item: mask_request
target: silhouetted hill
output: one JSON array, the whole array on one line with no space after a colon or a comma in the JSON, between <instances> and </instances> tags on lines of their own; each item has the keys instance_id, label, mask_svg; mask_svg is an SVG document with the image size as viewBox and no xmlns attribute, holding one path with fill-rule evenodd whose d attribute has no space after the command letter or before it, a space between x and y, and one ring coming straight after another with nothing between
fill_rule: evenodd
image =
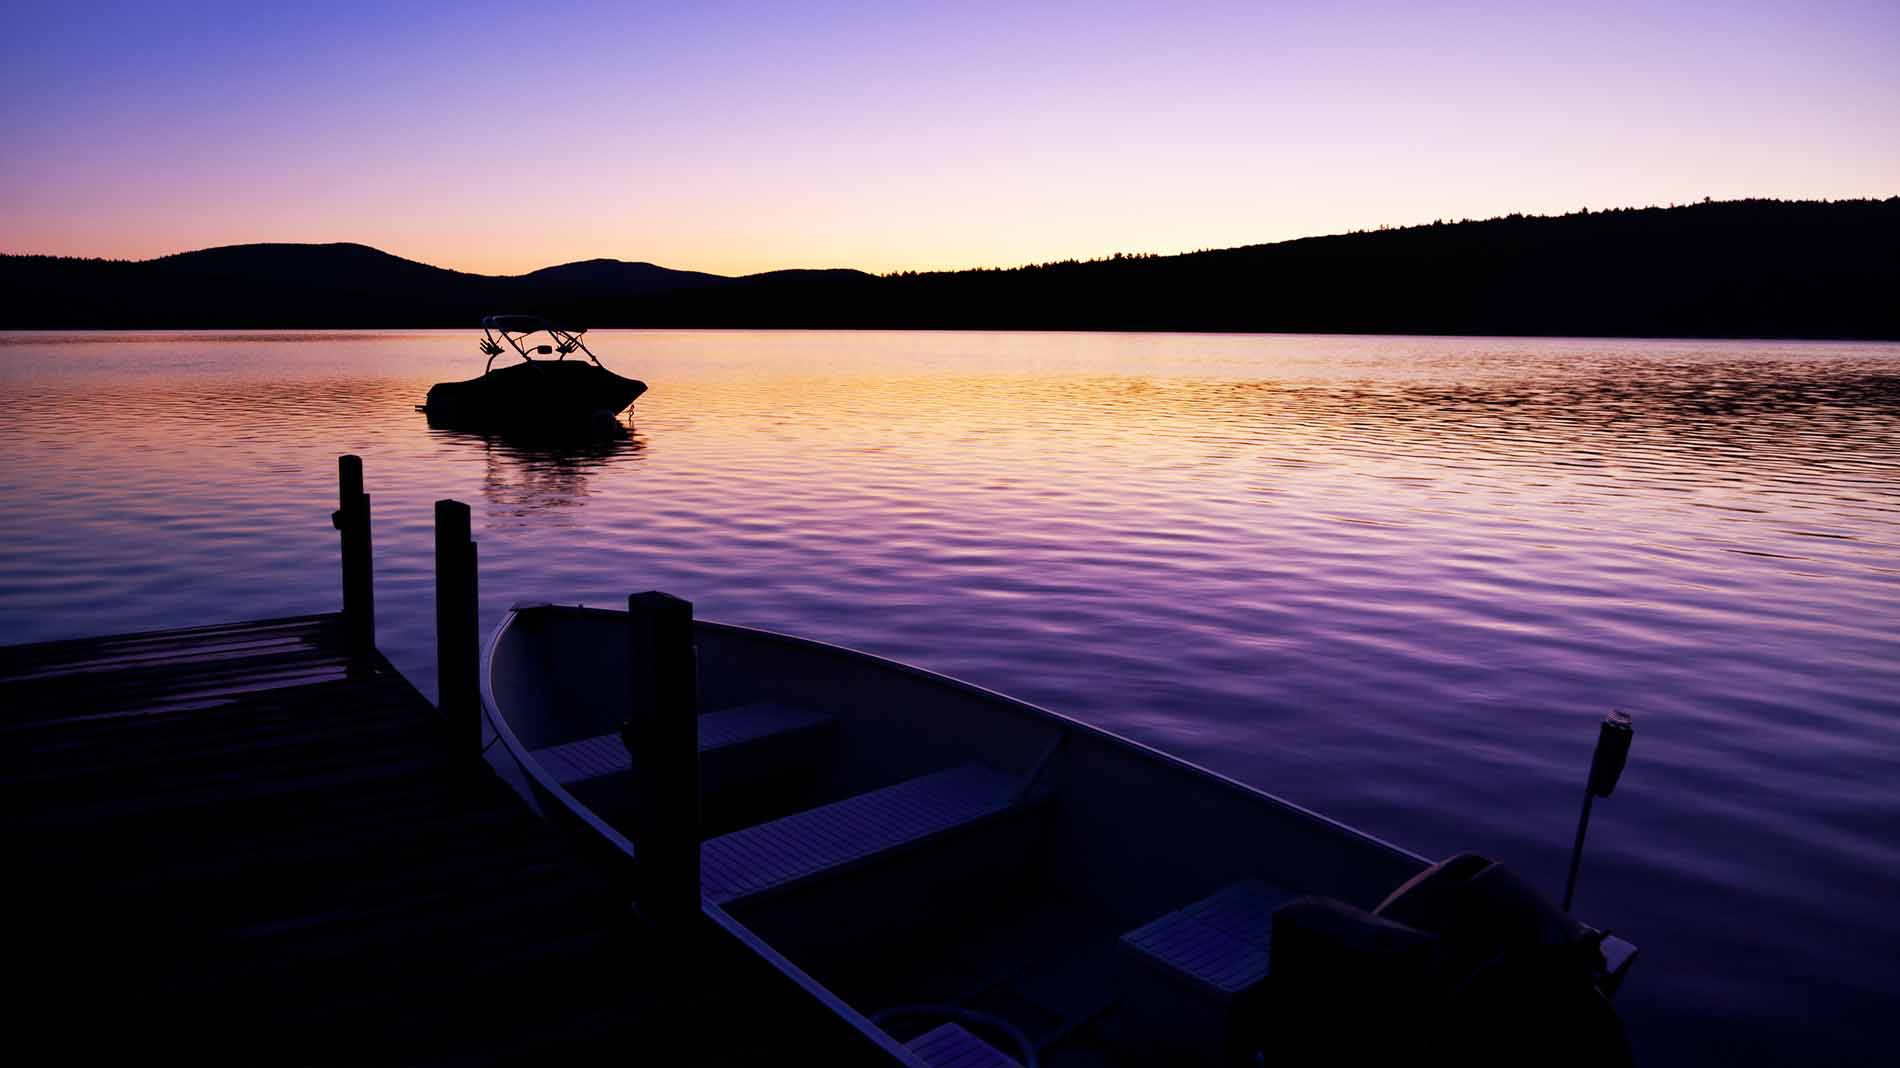
<instances>
[{"instance_id":1,"label":"silhouetted hill","mask_svg":"<svg viewBox=\"0 0 1900 1068\"><path fill-rule=\"evenodd\" d=\"M707 273L669 269L645 262L630 262L611 259L593 259L536 270L520 277L520 281L548 288L611 290L623 293L648 293L715 284L728 281L728 277Z\"/></svg>"},{"instance_id":2,"label":"silhouetted hill","mask_svg":"<svg viewBox=\"0 0 1900 1068\"><path fill-rule=\"evenodd\" d=\"M213 277L248 275L282 285L333 285L338 279L352 278L369 285L452 285L480 277L407 260L365 245L350 243L316 244L265 243L217 247L159 257L144 264L152 269L180 276Z\"/></svg>"},{"instance_id":3,"label":"silhouetted hill","mask_svg":"<svg viewBox=\"0 0 1900 1068\"><path fill-rule=\"evenodd\" d=\"M721 276L605 259L555 266L521 276L487 276L449 270L407 260L364 245L338 244L252 244L205 249L138 262L11 256L0 257L0 325L60 327L374 327L475 325L484 315L530 308L550 314L586 310L630 296L729 281Z\"/></svg>"},{"instance_id":4,"label":"silhouetted hill","mask_svg":"<svg viewBox=\"0 0 1900 1068\"><path fill-rule=\"evenodd\" d=\"M587 326L1091 329L1650 336L1900 338L1900 199L1795 202L1754 200L1440 223L1168 256L1139 255L998 269L874 276L852 270L776 271L735 279L612 260L590 260L512 277L476 276L403 260L361 245L246 245L135 262L0 256L0 327L318 327L471 326L495 311L532 312Z\"/></svg>"},{"instance_id":5,"label":"silhouetted hill","mask_svg":"<svg viewBox=\"0 0 1900 1068\"><path fill-rule=\"evenodd\" d=\"M812 284L817 283L850 283L874 279L876 276L854 269L785 269L742 276L734 281L757 284L780 283Z\"/></svg>"}]
</instances>

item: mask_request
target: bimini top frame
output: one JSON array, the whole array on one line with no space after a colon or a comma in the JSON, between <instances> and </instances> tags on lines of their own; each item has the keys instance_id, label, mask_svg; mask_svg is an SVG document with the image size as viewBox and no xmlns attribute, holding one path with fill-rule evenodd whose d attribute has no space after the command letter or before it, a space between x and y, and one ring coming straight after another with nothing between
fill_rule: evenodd
<instances>
[{"instance_id":1,"label":"bimini top frame","mask_svg":"<svg viewBox=\"0 0 1900 1068\"><path fill-rule=\"evenodd\" d=\"M480 351L489 358L483 373L490 371L494 359L508 350L501 345L503 341L525 360L532 361L535 355L555 355L558 361L579 350L597 366L605 368L579 337L586 332L585 328L561 328L538 316L518 315L486 316L482 321L485 336L478 344ZM525 345L524 340L544 331L554 340L553 344Z\"/></svg>"}]
</instances>

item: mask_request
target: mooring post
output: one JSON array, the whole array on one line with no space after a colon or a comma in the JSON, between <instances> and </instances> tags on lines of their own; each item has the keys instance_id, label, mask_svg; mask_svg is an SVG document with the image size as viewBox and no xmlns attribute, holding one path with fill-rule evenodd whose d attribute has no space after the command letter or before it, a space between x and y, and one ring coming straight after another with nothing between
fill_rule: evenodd
<instances>
[{"instance_id":1,"label":"mooring post","mask_svg":"<svg viewBox=\"0 0 1900 1068\"><path fill-rule=\"evenodd\" d=\"M361 457L346 454L338 457L339 506L332 516L333 525L341 534L341 552L343 615L349 648L352 656L363 656L374 649L374 601L373 597L370 498L365 491Z\"/></svg>"},{"instance_id":2,"label":"mooring post","mask_svg":"<svg viewBox=\"0 0 1900 1068\"><path fill-rule=\"evenodd\" d=\"M470 506L446 498L435 503L436 608L439 710L455 731L465 729L476 735L472 746L478 754L481 747L482 722L479 685L479 649L477 545L472 539Z\"/></svg>"},{"instance_id":3,"label":"mooring post","mask_svg":"<svg viewBox=\"0 0 1900 1068\"><path fill-rule=\"evenodd\" d=\"M690 936L700 917L699 786L696 674L691 603L664 593L648 592L629 596L628 660L629 717L622 732L634 765L638 818L635 841L643 906L653 921L682 938Z\"/></svg>"}]
</instances>

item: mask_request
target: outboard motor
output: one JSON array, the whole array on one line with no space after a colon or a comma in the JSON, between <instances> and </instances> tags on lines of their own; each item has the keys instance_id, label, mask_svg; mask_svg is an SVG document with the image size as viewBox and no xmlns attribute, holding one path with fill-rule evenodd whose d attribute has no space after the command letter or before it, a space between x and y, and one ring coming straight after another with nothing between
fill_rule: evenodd
<instances>
[{"instance_id":1,"label":"outboard motor","mask_svg":"<svg viewBox=\"0 0 1900 1068\"><path fill-rule=\"evenodd\" d=\"M1602 934L1576 921L1507 867L1469 852L1453 856L1404 883L1371 913L1329 899L1304 897L1276 911L1272 937L1273 981L1286 1015L1269 1023L1269 1031L1287 1039L1294 1059L1343 1063L1435 1053L1455 1064L1618 1066L1633 1063L1621 1022L1608 1000Z\"/></svg>"},{"instance_id":2,"label":"outboard motor","mask_svg":"<svg viewBox=\"0 0 1900 1068\"><path fill-rule=\"evenodd\" d=\"M1600 955L1597 948L1602 936L1569 916L1507 867L1475 853L1459 853L1429 868L1397 888L1374 910L1374 914L1439 936L1452 966L1475 966L1499 954L1529 945L1579 951L1579 963L1589 969Z\"/></svg>"},{"instance_id":3,"label":"outboard motor","mask_svg":"<svg viewBox=\"0 0 1900 1068\"><path fill-rule=\"evenodd\" d=\"M1300 898L1273 913L1271 978L1284 1013L1267 1027L1286 1048L1274 1051L1294 1063L1352 1063L1406 1057L1428 1050L1459 1065L1537 1065L1620 1066L1633 1062L1625 1031L1609 1001L1634 958L1634 946L1578 922L1569 915L1593 798L1610 796L1627 761L1633 730L1629 715L1615 710L1600 725L1561 909L1510 870L1476 853L1461 853L1430 867L1395 889L1370 913L1328 898Z\"/></svg>"},{"instance_id":4,"label":"outboard motor","mask_svg":"<svg viewBox=\"0 0 1900 1068\"><path fill-rule=\"evenodd\" d=\"M1623 1027L1609 1001L1609 975L1602 947L1606 935L1578 922L1509 868L1472 852L1450 857L1403 884L1373 911L1376 916L1438 936L1448 1025L1471 1038L1487 1034L1504 1047L1499 1052L1514 1063L1617 1065L1632 1061Z\"/></svg>"}]
</instances>

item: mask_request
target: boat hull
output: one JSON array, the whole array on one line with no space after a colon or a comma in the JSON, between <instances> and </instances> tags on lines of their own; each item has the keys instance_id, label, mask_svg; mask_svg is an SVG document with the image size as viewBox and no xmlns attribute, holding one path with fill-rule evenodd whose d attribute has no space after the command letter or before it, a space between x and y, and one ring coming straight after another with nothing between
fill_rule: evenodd
<instances>
[{"instance_id":1,"label":"boat hull","mask_svg":"<svg viewBox=\"0 0 1900 1068\"><path fill-rule=\"evenodd\" d=\"M1126 947L1132 934L1197 902L1254 885L1338 899L1368 910L1430 866L1424 858L1306 809L1112 733L946 676L849 649L754 629L695 620L693 634L701 734L699 787L703 919L749 959L763 963L836 1021L841 1040L888 1063L918 1064L881 1024L969 973L1021 976L1007 990L1026 1013L1080 1026L1115 1007L1112 1027L1174 1039L1203 1030L1176 1022ZM639 816L560 769L563 751L600 739L625 757L629 701L627 613L570 606L532 605L511 610L491 637L480 676L484 711L498 737L492 761L549 817L572 827L637 889L643 882L636 853ZM834 878L750 896L728 893L733 842L748 837L768 866L855 841L871 823L838 830L812 817L957 776L979 766L999 783L1010 821L972 824L970 833L851 862ZM766 706L822 711L831 722L826 751L777 749L776 769L809 772L803 787L778 797L779 812L752 816L731 833L713 826L711 782L720 778L707 741L715 717ZM620 780L637 800L637 774L625 763L615 775L587 781L595 789Z\"/></svg>"},{"instance_id":2,"label":"boat hull","mask_svg":"<svg viewBox=\"0 0 1900 1068\"><path fill-rule=\"evenodd\" d=\"M619 376L596 365L581 361L537 360L497 369L471 380L435 384L428 393L424 408L431 426L475 430L515 430L585 428L603 420L611 420L637 400L648 388L643 382Z\"/></svg>"}]
</instances>

